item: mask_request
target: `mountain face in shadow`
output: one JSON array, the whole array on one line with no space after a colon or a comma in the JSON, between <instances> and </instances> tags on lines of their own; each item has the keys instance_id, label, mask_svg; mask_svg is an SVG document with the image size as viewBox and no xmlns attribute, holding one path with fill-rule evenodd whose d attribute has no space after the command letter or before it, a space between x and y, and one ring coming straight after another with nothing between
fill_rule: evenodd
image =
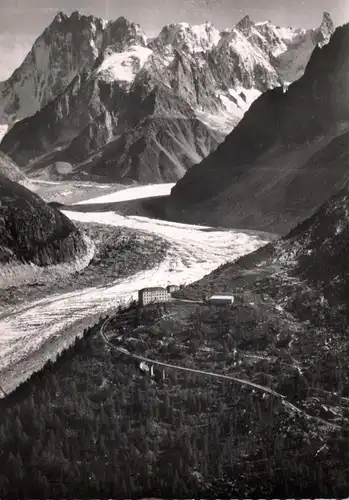
<instances>
[{"instance_id":1,"label":"mountain face in shadow","mask_svg":"<svg viewBox=\"0 0 349 500\"><path fill-rule=\"evenodd\" d=\"M348 51L349 25L337 29L327 45L316 48L306 68L304 75L287 89L277 88L266 92L254 102L240 123L217 149L202 162L190 170L173 188L168 212L169 216L188 222L266 230L285 233L293 226L310 215L332 194L336 193L347 182L349 133L349 55Z\"/></svg>"}]
</instances>

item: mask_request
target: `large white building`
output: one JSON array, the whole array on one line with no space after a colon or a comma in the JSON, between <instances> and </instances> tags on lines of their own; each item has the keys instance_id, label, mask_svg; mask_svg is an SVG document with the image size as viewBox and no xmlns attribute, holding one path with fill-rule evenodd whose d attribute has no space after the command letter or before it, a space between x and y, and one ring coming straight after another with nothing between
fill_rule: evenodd
<instances>
[{"instance_id":1,"label":"large white building","mask_svg":"<svg viewBox=\"0 0 349 500\"><path fill-rule=\"evenodd\" d=\"M145 288L138 291L138 301L140 306L144 306L151 303L157 303L166 302L169 300L170 296L165 288L157 287L153 287L149 288Z\"/></svg>"},{"instance_id":2,"label":"large white building","mask_svg":"<svg viewBox=\"0 0 349 500\"><path fill-rule=\"evenodd\" d=\"M140 306L144 306L151 303L157 303L166 302L171 299L171 294L175 291L179 290L179 286L175 285L169 285L165 288L159 287L152 287L146 288L139 290L138 295L138 301Z\"/></svg>"}]
</instances>

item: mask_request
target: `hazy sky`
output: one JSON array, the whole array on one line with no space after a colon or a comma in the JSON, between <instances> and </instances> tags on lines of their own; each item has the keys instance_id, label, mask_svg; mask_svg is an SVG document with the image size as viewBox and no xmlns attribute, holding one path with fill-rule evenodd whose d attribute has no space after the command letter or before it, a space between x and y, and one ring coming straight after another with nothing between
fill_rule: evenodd
<instances>
[{"instance_id":1,"label":"hazy sky","mask_svg":"<svg viewBox=\"0 0 349 500\"><path fill-rule=\"evenodd\" d=\"M199 24L208 20L213 22L217 28L222 29L232 26L248 13L254 21L270 20L276 24L300 27L314 27L319 25L324 10L329 11L337 26L349 21L349 0L0 0L0 80L6 78L20 63L34 41L51 21L56 13L61 10L69 13L74 10L78 10L86 14L93 14L108 19L115 19L122 15L133 21L138 22L148 35L152 36L158 33L163 25L173 22L186 21L193 24Z\"/></svg>"}]
</instances>

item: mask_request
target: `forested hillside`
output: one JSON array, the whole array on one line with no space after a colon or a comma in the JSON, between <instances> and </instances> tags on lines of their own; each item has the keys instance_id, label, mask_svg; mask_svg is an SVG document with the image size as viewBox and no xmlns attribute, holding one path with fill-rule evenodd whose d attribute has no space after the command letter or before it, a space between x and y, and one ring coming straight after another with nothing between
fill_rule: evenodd
<instances>
[{"instance_id":1,"label":"forested hillside","mask_svg":"<svg viewBox=\"0 0 349 500\"><path fill-rule=\"evenodd\" d=\"M165 380L151 381L140 372L139 368L105 345L98 334L101 322L89 331L53 365L49 364L1 403L0 432L0 459L3 466L0 475L0 496L4 498L72 498L92 497L101 498L160 497L205 498L315 496L344 496L348 490L349 461L346 456L349 439L349 427L337 430L288 412L276 398L263 398L240 385L195 375L187 376L168 371ZM298 378L290 378L286 391L290 395L305 391Z\"/></svg>"}]
</instances>

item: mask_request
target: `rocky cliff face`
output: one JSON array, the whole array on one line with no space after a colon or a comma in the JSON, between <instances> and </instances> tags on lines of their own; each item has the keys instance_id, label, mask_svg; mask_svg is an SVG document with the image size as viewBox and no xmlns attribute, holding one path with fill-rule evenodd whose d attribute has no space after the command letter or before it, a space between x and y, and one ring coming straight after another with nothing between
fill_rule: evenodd
<instances>
[{"instance_id":1,"label":"rocky cliff face","mask_svg":"<svg viewBox=\"0 0 349 500\"><path fill-rule=\"evenodd\" d=\"M111 175L110 180L123 178L131 165L138 164L139 168L132 167L132 173L139 172L149 156L149 143L153 143L153 128L159 127L159 115L162 120L164 143L157 139L158 146L152 146L151 163L159 157L172 159L153 164L156 171L149 180L176 180L190 167L216 148L217 144L239 121L254 99L261 93L283 83L277 68L282 66L276 59L276 55L288 53L290 45L295 55L299 50L308 57L318 41L327 42L331 27L328 20L328 35L325 29L303 31L289 30L286 34L271 24L255 24L248 18L243 19L236 27L221 33L210 23L200 26L193 26L183 23L164 27L159 36L148 42L140 27L122 18L110 23L75 13L70 17L58 15L52 24L37 41L23 64L5 84L6 90L3 94L3 121L10 124L19 119L26 118L13 126L1 143L1 149L8 154L21 166L29 165L29 173L41 176L44 171L60 178L65 175L86 179L90 174L87 164L93 163L94 175L99 175L96 156L103 156L105 146L117 142L109 151L114 150L113 163L116 171ZM147 116L147 106L153 92L165 98L161 108L166 109L166 121L163 113L155 113L158 125L148 128L154 114L151 105ZM177 149L173 138L167 148L169 134L174 132L185 138ZM39 66L35 61L39 50L45 50L46 63ZM35 95L31 110L23 104L29 91ZM195 133L200 128L200 148L195 143ZM64 162L66 168L57 170L57 162ZM174 95L174 111L169 93ZM64 53L63 43L67 43L68 51ZM126 145L126 154L120 154Z\"/></svg>"},{"instance_id":2,"label":"rocky cliff face","mask_svg":"<svg viewBox=\"0 0 349 500\"><path fill-rule=\"evenodd\" d=\"M349 40L349 25L337 29L329 44L316 48L307 66L304 76L290 86L287 90L279 88L268 91L255 101L239 124L220 146L198 166L190 170L177 184L172 191L170 213L184 220L234 227L241 227L285 232L298 222L307 217L347 181L349 108L347 95L349 58L347 48Z\"/></svg>"},{"instance_id":3,"label":"rocky cliff face","mask_svg":"<svg viewBox=\"0 0 349 500\"><path fill-rule=\"evenodd\" d=\"M185 174L186 170L206 157L223 140L223 136L217 131L211 130L197 118L189 105L165 88L156 87L143 102L136 105L140 114L144 116L135 126L127 130L115 139L110 141L105 147L99 149L99 154L92 156L75 167L72 175L81 175L81 170L94 180L101 181L130 182L134 180L145 183L175 182ZM89 125L86 130L76 139L71 143L66 153L71 162L77 151L84 151L88 147L92 154L93 144L89 143L89 139L96 137Z\"/></svg>"},{"instance_id":4,"label":"rocky cliff face","mask_svg":"<svg viewBox=\"0 0 349 500\"><path fill-rule=\"evenodd\" d=\"M47 270L46 279L48 279L50 270L53 266L66 265L66 272L70 270L76 270L92 257L90 242L74 225L67 217L57 210L49 206L35 194L0 173L0 288L20 285L22 281L31 282L36 282L41 270Z\"/></svg>"}]
</instances>

